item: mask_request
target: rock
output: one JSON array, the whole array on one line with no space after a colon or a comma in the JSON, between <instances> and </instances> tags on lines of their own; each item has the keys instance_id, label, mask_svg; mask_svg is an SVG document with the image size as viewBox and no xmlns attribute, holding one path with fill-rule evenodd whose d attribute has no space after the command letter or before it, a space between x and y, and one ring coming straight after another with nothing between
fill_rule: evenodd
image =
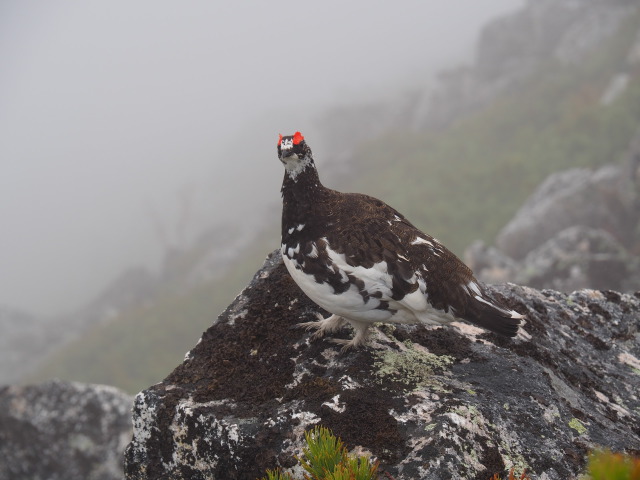
<instances>
[{"instance_id":1,"label":"rock","mask_svg":"<svg viewBox=\"0 0 640 480\"><path fill-rule=\"evenodd\" d=\"M566 228L578 225L605 230L618 239L626 239L634 234L629 228L636 225L630 218L638 215L632 207L634 195L633 186L625 167L609 164L595 171L584 169L573 169L550 175L537 189L519 210L514 217L498 234L496 244L504 253L515 259L522 259L530 252Z\"/></svg>"},{"instance_id":2,"label":"rock","mask_svg":"<svg viewBox=\"0 0 640 480\"><path fill-rule=\"evenodd\" d=\"M625 291L631 291L640 287L640 261L636 258L607 231L580 226L574 226L563 230L532 251L522 261L515 261L497 248L488 246L478 240L465 250L465 261L472 268L479 279L487 283L500 283L511 282L539 289L548 288L566 292L587 288L596 289L611 289Z\"/></svg>"},{"instance_id":3,"label":"rock","mask_svg":"<svg viewBox=\"0 0 640 480\"><path fill-rule=\"evenodd\" d=\"M486 245L482 240L476 240L464 251L464 261L473 271L476 277L487 283L493 284L500 283L505 283L513 280L521 268L519 263L514 260L495 247Z\"/></svg>"},{"instance_id":4,"label":"rock","mask_svg":"<svg viewBox=\"0 0 640 480\"><path fill-rule=\"evenodd\" d=\"M51 381L39 385L23 386L4 386L0 390L0 480L32 479L63 480L101 480L122 479L122 453L131 436L131 426L130 411L133 398L113 387L56 381Z\"/></svg>"},{"instance_id":5,"label":"rock","mask_svg":"<svg viewBox=\"0 0 640 480\"><path fill-rule=\"evenodd\" d=\"M514 217L500 232L496 242L500 248L487 246L482 241L476 241L465 250L465 260L481 280L490 283L514 282L536 288L550 288L566 292L586 288L632 291L640 287L640 215L640 130L638 130L624 155L624 160L620 165L608 164L596 171L585 169L574 169L550 175L536 190Z\"/></svg>"},{"instance_id":6,"label":"rock","mask_svg":"<svg viewBox=\"0 0 640 480\"><path fill-rule=\"evenodd\" d=\"M620 290L624 281L629 275L628 267L631 263L630 257L623 246L606 231L579 226L573 226L562 231L526 256L513 279L516 283L523 284L536 288L551 288L565 292L585 288Z\"/></svg>"},{"instance_id":7,"label":"rock","mask_svg":"<svg viewBox=\"0 0 640 480\"><path fill-rule=\"evenodd\" d=\"M509 285L496 287L494 294L529 318L517 339L508 340L465 324L448 327L406 326L381 326L371 347L342 354L337 346L323 339L309 344L309 333L291 327L313 317L318 310L290 279L278 253L273 253L245 290L214 323L176 369L164 380L137 395L133 412L134 436L125 453L126 479L253 479L278 466L300 474L294 455L301 453L304 431L319 423L329 428L352 449L369 452L381 461L381 472L387 472L397 480L458 478L483 480L514 467L518 473L526 468L532 479L573 479L584 467L588 450L597 447L640 452L640 291L634 295L582 289L569 295Z\"/></svg>"}]
</instances>

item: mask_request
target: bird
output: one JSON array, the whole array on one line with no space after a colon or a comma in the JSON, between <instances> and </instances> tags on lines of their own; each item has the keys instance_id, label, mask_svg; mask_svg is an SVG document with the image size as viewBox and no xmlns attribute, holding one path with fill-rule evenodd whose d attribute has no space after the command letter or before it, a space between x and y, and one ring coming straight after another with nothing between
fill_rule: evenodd
<instances>
[{"instance_id":1,"label":"bird","mask_svg":"<svg viewBox=\"0 0 640 480\"><path fill-rule=\"evenodd\" d=\"M507 337L515 337L524 316L502 304L487 293L487 286L475 278L471 269L435 238L421 231L396 210L377 198L359 193L344 193L327 188L321 183L311 150L300 131L288 136L279 135L277 153L285 171L281 190L282 200L281 253L284 264L293 280L313 302L331 314L326 318L318 314L318 321L300 322L298 326L315 331L311 339L318 339L350 324L355 332L351 340L331 339L346 350L367 345L370 339L370 327L375 323L444 325L457 320L462 320Z\"/></svg>"}]
</instances>

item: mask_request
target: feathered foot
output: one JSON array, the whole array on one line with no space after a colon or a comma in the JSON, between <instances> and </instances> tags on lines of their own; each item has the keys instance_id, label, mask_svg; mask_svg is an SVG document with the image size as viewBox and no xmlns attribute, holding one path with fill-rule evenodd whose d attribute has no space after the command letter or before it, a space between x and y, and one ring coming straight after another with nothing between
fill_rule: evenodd
<instances>
[{"instance_id":1,"label":"feathered foot","mask_svg":"<svg viewBox=\"0 0 640 480\"><path fill-rule=\"evenodd\" d=\"M327 333L331 333L336 331L346 324L346 320L337 315L332 315L325 319L320 313L316 314L319 319L318 321L305 322L297 324L296 327L305 329L306 330L316 329L315 333L311 337L311 341L317 340L323 337Z\"/></svg>"},{"instance_id":2,"label":"feathered foot","mask_svg":"<svg viewBox=\"0 0 640 480\"><path fill-rule=\"evenodd\" d=\"M369 323L359 322L352 320L348 320L356 332L354 336L351 340L335 339L333 338L328 341L342 346L341 352L343 353L353 348L358 348L367 344L370 336L369 333Z\"/></svg>"}]
</instances>

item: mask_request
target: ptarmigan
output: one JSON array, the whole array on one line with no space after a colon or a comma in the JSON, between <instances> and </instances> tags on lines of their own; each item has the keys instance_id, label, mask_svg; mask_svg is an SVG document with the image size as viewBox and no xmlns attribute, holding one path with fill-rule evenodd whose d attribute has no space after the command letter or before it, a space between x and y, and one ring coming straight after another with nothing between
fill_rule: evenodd
<instances>
[{"instance_id":1,"label":"ptarmigan","mask_svg":"<svg viewBox=\"0 0 640 480\"><path fill-rule=\"evenodd\" d=\"M299 324L304 327L317 329L316 338L350 323L356 332L352 340L334 340L346 349L367 343L369 328L374 322L444 324L457 320L464 320L499 334L511 337L515 336L523 316L499 303L487 295L486 288L463 262L431 236L419 230L398 212L380 200L363 194L337 192L323 186L320 182L311 151L300 131L291 136L280 136L277 147L278 156L286 169L281 191L283 199L281 251L285 266L294 280L307 296L332 315L325 319Z\"/></svg>"}]
</instances>

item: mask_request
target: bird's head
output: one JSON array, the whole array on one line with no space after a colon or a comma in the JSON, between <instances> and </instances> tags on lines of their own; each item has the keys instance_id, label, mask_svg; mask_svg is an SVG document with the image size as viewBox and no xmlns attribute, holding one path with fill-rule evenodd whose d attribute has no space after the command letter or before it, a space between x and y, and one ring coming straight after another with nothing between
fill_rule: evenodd
<instances>
[{"instance_id":1,"label":"bird's head","mask_svg":"<svg viewBox=\"0 0 640 480\"><path fill-rule=\"evenodd\" d=\"M302 172L306 167L313 164L312 153L300 132L296 132L294 135L286 136L280 134L277 147L278 157L283 164L288 175L295 180L298 174Z\"/></svg>"}]
</instances>

